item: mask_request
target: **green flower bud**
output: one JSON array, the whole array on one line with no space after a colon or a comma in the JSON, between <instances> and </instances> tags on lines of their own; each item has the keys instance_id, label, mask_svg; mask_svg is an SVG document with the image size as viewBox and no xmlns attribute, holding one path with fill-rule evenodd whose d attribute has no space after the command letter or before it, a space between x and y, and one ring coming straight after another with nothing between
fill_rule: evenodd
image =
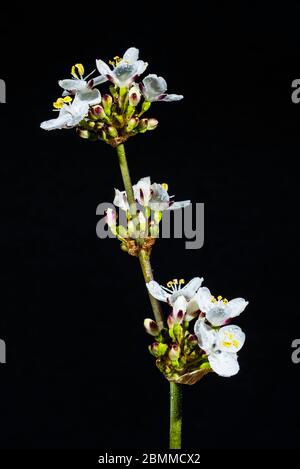
<instances>
[{"instance_id":1,"label":"green flower bud","mask_svg":"<svg viewBox=\"0 0 300 469\"><path fill-rule=\"evenodd\" d=\"M140 120L138 127L139 128L137 128L140 133L143 133L147 131L148 123L148 119L145 118L145 119Z\"/></svg>"},{"instance_id":2,"label":"green flower bud","mask_svg":"<svg viewBox=\"0 0 300 469\"><path fill-rule=\"evenodd\" d=\"M127 107L126 112L126 118L129 119L134 115L135 111L135 107L134 107L129 104Z\"/></svg>"},{"instance_id":3,"label":"green flower bud","mask_svg":"<svg viewBox=\"0 0 300 469\"><path fill-rule=\"evenodd\" d=\"M113 116L113 119L118 126L123 127L124 123L124 119L122 115L118 115L117 113L113 113L112 118Z\"/></svg>"},{"instance_id":4,"label":"green flower bud","mask_svg":"<svg viewBox=\"0 0 300 469\"><path fill-rule=\"evenodd\" d=\"M144 101L142 105L142 112L144 113L148 111L151 105L151 102L147 101Z\"/></svg>"},{"instance_id":5,"label":"green flower bud","mask_svg":"<svg viewBox=\"0 0 300 469\"><path fill-rule=\"evenodd\" d=\"M159 329L157 323L153 320L148 318L144 320L144 327L146 332L152 336L156 337L157 336L160 334Z\"/></svg>"},{"instance_id":6,"label":"green flower bud","mask_svg":"<svg viewBox=\"0 0 300 469\"><path fill-rule=\"evenodd\" d=\"M91 118L97 119L101 119L106 117L105 111L104 111L103 107L99 105L95 105L90 108L90 112L89 114Z\"/></svg>"},{"instance_id":7,"label":"green flower bud","mask_svg":"<svg viewBox=\"0 0 300 469\"><path fill-rule=\"evenodd\" d=\"M148 119L147 131L148 130L150 131L155 129L158 125L158 120L153 118L152 118Z\"/></svg>"},{"instance_id":8,"label":"green flower bud","mask_svg":"<svg viewBox=\"0 0 300 469\"><path fill-rule=\"evenodd\" d=\"M150 222L149 230L150 236L153 238L158 238L159 234L159 228L156 224L152 223L152 225Z\"/></svg>"},{"instance_id":9,"label":"green flower bud","mask_svg":"<svg viewBox=\"0 0 300 469\"><path fill-rule=\"evenodd\" d=\"M126 238L128 237L128 233L126 229L121 225L118 228L118 235L122 238Z\"/></svg>"},{"instance_id":10,"label":"green flower bud","mask_svg":"<svg viewBox=\"0 0 300 469\"><path fill-rule=\"evenodd\" d=\"M133 131L137 126L139 124L139 120L136 116L135 118L131 118L128 123L125 129L126 132L129 133Z\"/></svg>"},{"instance_id":11,"label":"green flower bud","mask_svg":"<svg viewBox=\"0 0 300 469\"><path fill-rule=\"evenodd\" d=\"M170 360L173 361L177 361L179 359L180 353L180 348L178 344L177 343L173 343L170 348L169 351L168 355Z\"/></svg>"},{"instance_id":12,"label":"green flower bud","mask_svg":"<svg viewBox=\"0 0 300 469\"><path fill-rule=\"evenodd\" d=\"M111 125L107 127L107 131L110 137L114 138L118 137L118 133L116 129Z\"/></svg>"},{"instance_id":13,"label":"green flower bud","mask_svg":"<svg viewBox=\"0 0 300 469\"><path fill-rule=\"evenodd\" d=\"M128 249L126 244L122 243L121 246L121 250L124 252L128 253Z\"/></svg>"},{"instance_id":14,"label":"green flower bud","mask_svg":"<svg viewBox=\"0 0 300 469\"><path fill-rule=\"evenodd\" d=\"M157 224L159 224L161 222L163 215L164 214L160 211L155 211L154 215L154 219Z\"/></svg>"},{"instance_id":15,"label":"green flower bud","mask_svg":"<svg viewBox=\"0 0 300 469\"><path fill-rule=\"evenodd\" d=\"M174 336L177 342L180 343L183 338L184 334L182 326L178 323L175 323L173 326L173 330Z\"/></svg>"},{"instance_id":16,"label":"green flower bud","mask_svg":"<svg viewBox=\"0 0 300 469\"><path fill-rule=\"evenodd\" d=\"M154 342L153 344L149 346L149 350L150 352L153 356L158 357L165 355L168 349L168 345L166 344Z\"/></svg>"},{"instance_id":17,"label":"green flower bud","mask_svg":"<svg viewBox=\"0 0 300 469\"><path fill-rule=\"evenodd\" d=\"M144 214L147 220L148 219L151 217L151 211L150 207L145 207L145 212Z\"/></svg>"},{"instance_id":18,"label":"green flower bud","mask_svg":"<svg viewBox=\"0 0 300 469\"><path fill-rule=\"evenodd\" d=\"M200 367L200 369L208 369L210 368L210 364L207 360L207 362L202 363Z\"/></svg>"},{"instance_id":19,"label":"green flower bud","mask_svg":"<svg viewBox=\"0 0 300 469\"><path fill-rule=\"evenodd\" d=\"M111 112L112 102L113 104L113 100L111 96L112 95L106 94L102 97L102 102L104 110L107 116L110 116Z\"/></svg>"},{"instance_id":20,"label":"green flower bud","mask_svg":"<svg viewBox=\"0 0 300 469\"><path fill-rule=\"evenodd\" d=\"M112 84L109 88L109 90L111 94L114 97L112 98L117 98L118 96L118 92L117 88L113 85Z\"/></svg>"},{"instance_id":21,"label":"green flower bud","mask_svg":"<svg viewBox=\"0 0 300 469\"><path fill-rule=\"evenodd\" d=\"M91 133L87 130L79 128L77 128L76 131L79 136L80 137L84 139L88 139L89 138Z\"/></svg>"}]
</instances>

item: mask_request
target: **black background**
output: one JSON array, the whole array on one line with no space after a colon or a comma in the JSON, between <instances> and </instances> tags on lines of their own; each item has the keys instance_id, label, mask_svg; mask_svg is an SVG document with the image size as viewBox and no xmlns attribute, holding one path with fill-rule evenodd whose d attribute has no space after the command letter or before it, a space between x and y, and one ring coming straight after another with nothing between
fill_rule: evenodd
<instances>
[{"instance_id":1,"label":"black background","mask_svg":"<svg viewBox=\"0 0 300 469\"><path fill-rule=\"evenodd\" d=\"M79 5L75 8L56 9L49 4L32 13L18 6L14 15L3 11L1 26L1 78L7 81L7 104L1 104L1 287L0 336L7 344L7 365L0 365L0 446L4 448L168 448L168 384L155 367L146 345L151 341L143 330L143 319L151 313L137 261L121 252L116 241L96 238L96 205L113 199L113 187L123 188L114 149L102 143L92 143L79 139L73 131L44 132L39 127L40 121L51 118L52 101L60 95L57 79L68 78L71 65L79 61L92 71L95 58L107 60L133 46L139 47L141 58L149 62L148 72L166 77L170 91L186 96L180 103L159 103L151 108L151 116L159 118L159 129L131 140L126 144L133 181L150 174L156 182L167 182L178 199L205 203L205 245L199 251L185 250L185 240L161 240L154 249L153 264L155 278L162 284L175 277L203 276L209 289L230 298L241 296L249 300L249 306L237 322L247 333L247 341L240 355L241 372L230 380L211 374L196 385L184 389L184 447L199 448L294 448L299 446L299 387L300 365L291 363L292 341L300 336L297 257L298 175L300 107L291 102L291 82L300 76L299 8L286 2L284 7L252 2L229 6L184 4L180 7L152 5Z\"/></svg>"}]
</instances>

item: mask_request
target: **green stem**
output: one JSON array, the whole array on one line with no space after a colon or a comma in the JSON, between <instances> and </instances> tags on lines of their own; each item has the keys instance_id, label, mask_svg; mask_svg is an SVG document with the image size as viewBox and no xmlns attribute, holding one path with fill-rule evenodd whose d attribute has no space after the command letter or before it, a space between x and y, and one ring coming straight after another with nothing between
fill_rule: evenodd
<instances>
[{"instance_id":1,"label":"green stem","mask_svg":"<svg viewBox=\"0 0 300 469\"><path fill-rule=\"evenodd\" d=\"M170 449L181 449L181 444L182 411L182 394L181 385L171 382L170 385ZM123 181L130 209L131 215L134 217L137 213L137 209L129 170L124 145L122 144L116 148ZM145 282L147 283L153 280L153 276L149 253L142 248L139 253L139 259ZM164 328L163 317L159 302L149 293L149 296L153 312L155 319L160 329Z\"/></svg>"},{"instance_id":2,"label":"green stem","mask_svg":"<svg viewBox=\"0 0 300 469\"><path fill-rule=\"evenodd\" d=\"M169 444L170 449L181 449L181 442L182 420L182 392L181 385L170 381L170 446Z\"/></svg>"},{"instance_id":3,"label":"green stem","mask_svg":"<svg viewBox=\"0 0 300 469\"><path fill-rule=\"evenodd\" d=\"M127 161L124 144L121 144L116 148L123 181L129 205L130 205L130 211L132 216L135 216L137 212L137 208L134 196L133 188ZM153 278L152 270L150 260L149 254L143 249L141 249L139 255L139 259L141 267L144 277L146 283L150 282ZM149 294L150 301L155 319L158 325L159 329L163 329L163 318L159 302L151 295Z\"/></svg>"}]
</instances>

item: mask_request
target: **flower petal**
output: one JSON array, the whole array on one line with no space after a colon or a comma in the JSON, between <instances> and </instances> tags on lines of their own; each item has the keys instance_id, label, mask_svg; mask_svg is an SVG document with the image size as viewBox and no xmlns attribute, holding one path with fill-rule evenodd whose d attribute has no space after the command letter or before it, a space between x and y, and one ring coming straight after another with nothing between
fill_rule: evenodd
<instances>
[{"instance_id":1,"label":"flower petal","mask_svg":"<svg viewBox=\"0 0 300 469\"><path fill-rule=\"evenodd\" d=\"M99 75L99 76L92 79L93 83L93 87L98 86L98 85L103 83L107 81L107 77L103 75Z\"/></svg>"},{"instance_id":2,"label":"flower petal","mask_svg":"<svg viewBox=\"0 0 300 469\"><path fill-rule=\"evenodd\" d=\"M72 118L71 114L62 114L64 115L59 115L56 119L52 119L47 121L42 122L40 125L41 128L45 130L54 130L66 128L66 126L72 122Z\"/></svg>"},{"instance_id":3,"label":"flower petal","mask_svg":"<svg viewBox=\"0 0 300 469\"><path fill-rule=\"evenodd\" d=\"M136 75L142 75L147 68L148 67L148 63L141 60L138 60L136 63L137 66Z\"/></svg>"},{"instance_id":4,"label":"flower petal","mask_svg":"<svg viewBox=\"0 0 300 469\"><path fill-rule=\"evenodd\" d=\"M203 318L199 318L196 322L194 326L194 331L197 337L198 341L199 347L209 354L213 349L214 344L216 343L217 334L218 333L211 328L211 327L206 324Z\"/></svg>"},{"instance_id":5,"label":"flower petal","mask_svg":"<svg viewBox=\"0 0 300 469\"><path fill-rule=\"evenodd\" d=\"M158 99L161 101L169 102L182 100L184 96L183 95L171 94L167 94L160 98Z\"/></svg>"},{"instance_id":6,"label":"flower petal","mask_svg":"<svg viewBox=\"0 0 300 469\"><path fill-rule=\"evenodd\" d=\"M116 206L120 208L125 211L129 210L129 204L127 198L126 191L120 191L117 189L115 189L115 197L113 203Z\"/></svg>"},{"instance_id":7,"label":"flower petal","mask_svg":"<svg viewBox=\"0 0 300 469\"><path fill-rule=\"evenodd\" d=\"M133 187L135 199L143 206L148 206L151 196L151 182L150 177L147 177L140 179L137 184Z\"/></svg>"},{"instance_id":8,"label":"flower petal","mask_svg":"<svg viewBox=\"0 0 300 469\"><path fill-rule=\"evenodd\" d=\"M131 64L137 61L139 56L139 49L138 49L134 47L129 47L131 48L127 49L123 56L123 60L126 61L127 61Z\"/></svg>"},{"instance_id":9,"label":"flower petal","mask_svg":"<svg viewBox=\"0 0 300 469\"><path fill-rule=\"evenodd\" d=\"M85 80L77 79L68 79L64 80L61 80L58 82L59 86L65 90L80 90L87 87L87 83Z\"/></svg>"},{"instance_id":10,"label":"flower petal","mask_svg":"<svg viewBox=\"0 0 300 469\"><path fill-rule=\"evenodd\" d=\"M190 199L185 201L179 202L175 202L170 205L167 210L175 210L184 208L190 205L191 203Z\"/></svg>"},{"instance_id":11,"label":"flower petal","mask_svg":"<svg viewBox=\"0 0 300 469\"><path fill-rule=\"evenodd\" d=\"M151 281L145 284L149 292L152 296L160 301L167 302L170 295L155 281Z\"/></svg>"},{"instance_id":12,"label":"flower petal","mask_svg":"<svg viewBox=\"0 0 300 469\"><path fill-rule=\"evenodd\" d=\"M217 346L219 350L230 353L234 352L235 353L241 349L244 344L245 340L245 333L241 329L241 328L235 325L228 325L230 326L225 326L220 329L218 335Z\"/></svg>"},{"instance_id":13,"label":"flower petal","mask_svg":"<svg viewBox=\"0 0 300 469\"><path fill-rule=\"evenodd\" d=\"M195 299L197 302L199 306L199 308L202 312L206 313L214 306L211 300L212 296L209 289L206 287L201 287L198 291L195 297Z\"/></svg>"},{"instance_id":14,"label":"flower petal","mask_svg":"<svg viewBox=\"0 0 300 469\"><path fill-rule=\"evenodd\" d=\"M212 369L219 375L225 377L229 377L237 374L239 370L239 365L237 359L237 355L233 353L219 352L218 354L217 352L209 355L208 359Z\"/></svg>"},{"instance_id":15,"label":"flower petal","mask_svg":"<svg viewBox=\"0 0 300 469\"><path fill-rule=\"evenodd\" d=\"M83 89L78 92L78 96L79 100L92 106L93 105L99 104L101 101L101 95L99 90L97 89L92 89L86 88L84 89Z\"/></svg>"},{"instance_id":16,"label":"flower petal","mask_svg":"<svg viewBox=\"0 0 300 469\"><path fill-rule=\"evenodd\" d=\"M187 301L184 296L179 296L175 302L173 306L173 312L172 314L175 321L181 323L184 317L187 307Z\"/></svg>"},{"instance_id":17,"label":"flower petal","mask_svg":"<svg viewBox=\"0 0 300 469\"><path fill-rule=\"evenodd\" d=\"M103 61L99 59L100 60L96 60L96 65L98 70L100 74L105 76L110 75L111 75L112 72L109 66Z\"/></svg>"},{"instance_id":18,"label":"flower petal","mask_svg":"<svg viewBox=\"0 0 300 469\"><path fill-rule=\"evenodd\" d=\"M143 86L142 90L145 97L149 102L155 101L159 99L160 95L164 94L167 88L167 84L165 80L161 77L159 77L155 74L148 74L143 80Z\"/></svg>"},{"instance_id":19,"label":"flower petal","mask_svg":"<svg viewBox=\"0 0 300 469\"><path fill-rule=\"evenodd\" d=\"M240 315L245 309L249 302L244 300L243 298L236 298L234 299L229 301L229 302L227 306L229 310L229 317L232 318Z\"/></svg>"}]
</instances>

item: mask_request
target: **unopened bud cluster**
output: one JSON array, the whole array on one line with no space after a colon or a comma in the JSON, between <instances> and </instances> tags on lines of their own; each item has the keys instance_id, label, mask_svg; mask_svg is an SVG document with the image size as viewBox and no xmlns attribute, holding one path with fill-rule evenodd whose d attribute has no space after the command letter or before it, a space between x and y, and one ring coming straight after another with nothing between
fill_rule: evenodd
<instances>
[{"instance_id":1,"label":"unopened bud cluster","mask_svg":"<svg viewBox=\"0 0 300 469\"><path fill-rule=\"evenodd\" d=\"M81 121L77 128L77 132L80 137L94 141L101 140L115 147L126 141L130 137L153 130L157 127L158 121L153 118L144 118L143 115L150 108L151 103L144 100L137 85L133 84L132 88L119 88L113 85L110 86L110 94L106 94L102 96L101 104L96 105L91 107L87 118Z\"/></svg>"},{"instance_id":2,"label":"unopened bud cluster","mask_svg":"<svg viewBox=\"0 0 300 469\"><path fill-rule=\"evenodd\" d=\"M168 320L168 327L159 330L156 322L147 318L144 322L144 326L147 333L156 339L149 347L149 351L156 359L156 365L159 369L169 381L180 381L181 378L197 371L201 372L205 372L209 370L210 366L205 353L198 345L198 341L196 336L188 331L190 322L184 320L182 323L176 322L172 324ZM181 381L184 383L184 379Z\"/></svg>"}]
</instances>

